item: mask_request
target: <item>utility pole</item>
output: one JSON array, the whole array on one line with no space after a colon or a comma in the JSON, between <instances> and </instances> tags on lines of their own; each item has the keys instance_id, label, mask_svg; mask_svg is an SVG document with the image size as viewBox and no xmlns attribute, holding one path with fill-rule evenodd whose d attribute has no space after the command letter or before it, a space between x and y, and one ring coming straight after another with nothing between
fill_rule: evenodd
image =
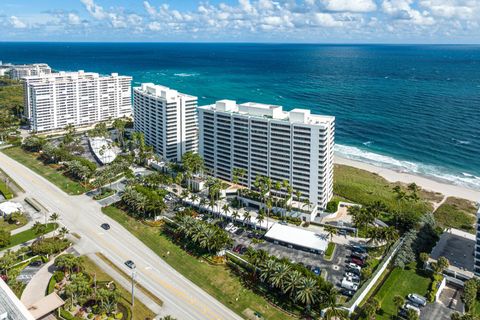
<instances>
[{"instance_id":1,"label":"utility pole","mask_svg":"<svg viewBox=\"0 0 480 320\"><path fill-rule=\"evenodd\" d=\"M131 292L131 298L132 312L133 314L134 301L134 297L135 283L136 271L136 267L133 267L132 271L132 275Z\"/></svg>"}]
</instances>

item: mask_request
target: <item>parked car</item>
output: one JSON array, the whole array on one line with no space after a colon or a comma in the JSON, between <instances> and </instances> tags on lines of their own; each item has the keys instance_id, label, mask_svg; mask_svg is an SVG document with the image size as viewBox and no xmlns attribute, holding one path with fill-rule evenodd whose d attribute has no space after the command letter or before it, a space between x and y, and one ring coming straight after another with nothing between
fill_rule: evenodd
<instances>
[{"instance_id":1,"label":"parked car","mask_svg":"<svg viewBox=\"0 0 480 320\"><path fill-rule=\"evenodd\" d=\"M31 267L38 267L42 265L42 261L41 260L37 260L32 262L28 265Z\"/></svg>"},{"instance_id":2,"label":"parked car","mask_svg":"<svg viewBox=\"0 0 480 320\"><path fill-rule=\"evenodd\" d=\"M347 278L343 278L342 282L341 283L341 287L344 289L356 291L358 288L358 284L353 283L353 282L348 280Z\"/></svg>"},{"instance_id":3,"label":"parked car","mask_svg":"<svg viewBox=\"0 0 480 320\"><path fill-rule=\"evenodd\" d=\"M357 275L350 272L346 272L344 275L344 277L345 277L350 281L351 281L355 283L359 283L360 281L360 277Z\"/></svg>"},{"instance_id":4,"label":"parked car","mask_svg":"<svg viewBox=\"0 0 480 320\"><path fill-rule=\"evenodd\" d=\"M417 307L407 302L407 303L404 304L403 309L407 310L411 309L409 310L413 310L418 314L416 315L420 315L420 309Z\"/></svg>"},{"instance_id":5,"label":"parked car","mask_svg":"<svg viewBox=\"0 0 480 320\"><path fill-rule=\"evenodd\" d=\"M237 245L235 248L234 246L233 252L237 253L241 253L240 252L244 247L245 249L245 246L241 244Z\"/></svg>"},{"instance_id":6,"label":"parked car","mask_svg":"<svg viewBox=\"0 0 480 320\"><path fill-rule=\"evenodd\" d=\"M349 269L354 269L360 271L361 271L361 267L353 263L349 263L345 266Z\"/></svg>"},{"instance_id":7,"label":"parked car","mask_svg":"<svg viewBox=\"0 0 480 320\"><path fill-rule=\"evenodd\" d=\"M353 258L356 258L362 260L366 260L368 256L365 254L358 253L352 252L350 256Z\"/></svg>"},{"instance_id":8,"label":"parked car","mask_svg":"<svg viewBox=\"0 0 480 320\"><path fill-rule=\"evenodd\" d=\"M239 228L235 231L233 232L237 235L241 235L245 230L243 228Z\"/></svg>"},{"instance_id":9,"label":"parked car","mask_svg":"<svg viewBox=\"0 0 480 320\"><path fill-rule=\"evenodd\" d=\"M235 226L231 227L233 228L230 228L229 232L234 233L238 230L239 230L239 228Z\"/></svg>"},{"instance_id":10,"label":"parked car","mask_svg":"<svg viewBox=\"0 0 480 320\"><path fill-rule=\"evenodd\" d=\"M321 269L318 267L314 267L311 269L315 275L320 276L321 274Z\"/></svg>"},{"instance_id":11,"label":"parked car","mask_svg":"<svg viewBox=\"0 0 480 320\"><path fill-rule=\"evenodd\" d=\"M135 263L131 260L126 260L124 264L131 269L134 269L135 267Z\"/></svg>"},{"instance_id":12,"label":"parked car","mask_svg":"<svg viewBox=\"0 0 480 320\"><path fill-rule=\"evenodd\" d=\"M229 231L233 226L234 228L234 224L230 222L231 223L228 223L224 229L226 230L224 231Z\"/></svg>"},{"instance_id":13,"label":"parked car","mask_svg":"<svg viewBox=\"0 0 480 320\"><path fill-rule=\"evenodd\" d=\"M352 252L360 253L365 254L367 253L367 251L365 247L357 245L355 245L351 247Z\"/></svg>"},{"instance_id":14,"label":"parked car","mask_svg":"<svg viewBox=\"0 0 480 320\"><path fill-rule=\"evenodd\" d=\"M341 292L341 294L348 297L352 297L355 293L355 291L347 289L342 289Z\"/></svg>"},{"instance_id":15,"label":"parked car","mask_svg":"<svg viewBox=\"0 0 480 320\"><path fill-rule=\"evenodd\" d=\"M365 263L363 260L355 258L351 258L351 263L353 263L361 267L362 267L366 264Z\"/></svg>"},{"instance_id":16,"label":"parked car","mask_svg":"<svg viewBox=\"0 0 480 320\"><path fill-rule=\"evenodd\" d=\"M103 223L102 225L101 223L101 227L105 230L109 230L110 229L110 225L107 223Z\"/></svg>"},{"instance_id":17,"label":"parked car","mask_svg":"<svg viewBox=\"0 0 480 320\"><path fill-rule=\"evenodd\" d=\"M409 301L410 301L414 304L420 306L425 306L427 302L426 298L418 294L414 293L413 294L409 294L407 297Z\"/></svg>"},{"instance_id":18,"label":"parked car","mask_svg":"<svg viewBox=\"0 0 480 320\"><path fill-rule=\"evenodd\" d=\"M246 246L244 246L240 249L239 253L243 255L248 249Z\"/></svg>"}]
</instances>

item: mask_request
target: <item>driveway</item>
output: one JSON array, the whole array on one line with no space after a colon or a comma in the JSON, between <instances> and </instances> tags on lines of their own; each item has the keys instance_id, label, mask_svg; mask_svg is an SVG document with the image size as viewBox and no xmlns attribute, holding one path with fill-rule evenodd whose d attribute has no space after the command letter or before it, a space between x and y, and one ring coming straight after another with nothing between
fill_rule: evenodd
<instances>
[{"instance_id":1,"label":"driveway","mask_svg":"<svg viewBox=\"0 0 480 320\"><path fill-rule=\"evenodd\" d=\"M451 313L458 312L463 313L464 306L461 297L462 293L462 289L455 287L451 286L447 284L443 290L440 296L438 301L432 304L428 304L422 309L421 318L422 320L439 319L450 319Z\"/></svg>"},{"instance_id":2,"label":"driveway","mask_svg":"<svg viewBox=\"0 0 480 320\"><path fill-rule=\"evenodd\" d=\"M46 290L51 277L52 277L55 268L53 264L54 264L54 259L43 266L36 272L28 283L26 287L21 296L21 300L27 307L38 301L45 296Z\"/></svg>"}]
</instances>

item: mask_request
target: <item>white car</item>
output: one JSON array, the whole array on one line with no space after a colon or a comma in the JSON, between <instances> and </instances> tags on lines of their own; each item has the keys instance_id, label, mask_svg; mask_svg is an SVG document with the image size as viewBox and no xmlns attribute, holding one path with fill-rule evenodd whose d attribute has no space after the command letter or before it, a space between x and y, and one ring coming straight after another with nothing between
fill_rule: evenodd
<instances>
[{"instance_id":1,"label":"white car","mask_svg":"<svg viewBox=\"0 0 480 320\"><path fill-rule=\"evenodd\" d=\"M224 227L225 231L230 231L234 226L234 224L232 223L228 223L226 227L225 228Z\"/></svg>"},{"instance_id":2,"label":"white car","mask_svg":"<svg viewBox=\"0 0 480 320\"><path fill-rule=\"evenodd\" d=\"M421 306L425 306L427 302L426 298L422 296L418 295L420 294L412 293L414 294L409 294L407 297L413 304Z\"/></svg>"},{"instance_id":3,"label":"white car","mask_svg":"<svg viewBox=\"0 0 480 320\"><path fill-rule=\"evenodd\" d=\"M354 269L360 271L361 271L361 267L353 263L348 263L347 266L347 268Z\"/></svg>"},{"instance_id":4,"label":"white car","mask_svg":"<svg viewBox=\"0 0 480 320\"><path fill-rule=\"evenodd\" d=\"M407 303L404 304L403 309L407 310L411 309L409 310L413 310L418 314L416 315L420 315L420 309L417 307L407 302Z\"/></svg>"},{"instance_id":5,"label":"white car","mask_svg":"<svg viewBox=\"0 0 480 320\"><path fill-rule=\"evenodd\" d=\"M229 232L234 233L238 230L238 227L234 226L229 230Z\"/></svg>"}]
</instances>

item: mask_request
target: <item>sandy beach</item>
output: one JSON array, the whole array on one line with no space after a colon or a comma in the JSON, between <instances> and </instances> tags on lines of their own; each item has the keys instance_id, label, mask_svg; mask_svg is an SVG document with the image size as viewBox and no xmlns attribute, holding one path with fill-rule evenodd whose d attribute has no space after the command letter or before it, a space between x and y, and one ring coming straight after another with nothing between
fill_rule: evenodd
<instances>
[{"instance_id":1,"label":"sandy beach","mask_svg":"<svg viewBox=\"0 0 480 320\"><path fill-rule=\"evenodd\" d=\"M343 158L335 155L335 163L354 167L378 174L390 182L415 183L424 189L430 191L439 192L446 196L452 196L478 202L480 201L480 191L473 190L458 186L440 182L430 179L412 174L397 172L396 171L374 166L370 164Z\"/></svg>"}]
</instances>

